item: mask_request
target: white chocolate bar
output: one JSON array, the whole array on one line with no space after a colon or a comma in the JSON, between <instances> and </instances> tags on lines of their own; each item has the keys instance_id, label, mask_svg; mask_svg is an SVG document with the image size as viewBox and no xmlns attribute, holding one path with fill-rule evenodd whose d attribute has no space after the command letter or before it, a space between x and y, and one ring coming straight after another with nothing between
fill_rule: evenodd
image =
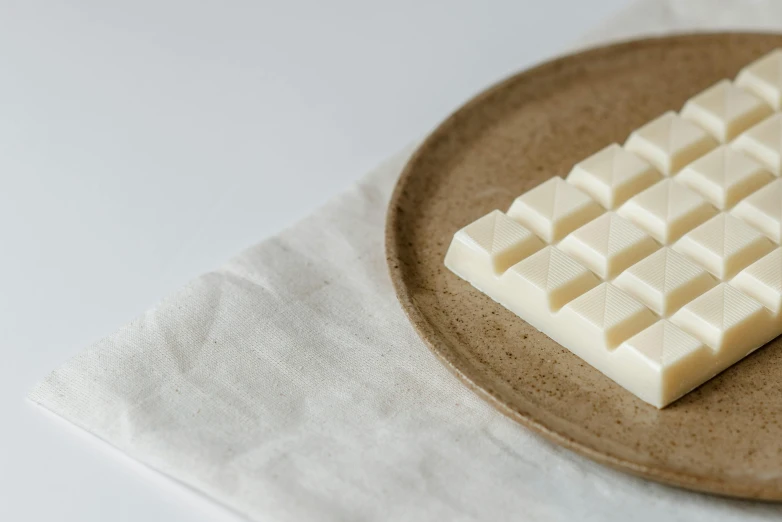
<instances>
[{"instance_id":1,"label":"white chocolate bar","mask_svg":"<svg viewBox=\"0 0 782 522\"><path fill-rule=\"evenodd\" d=\"M685 102L681 115L669 111L631 133L624 146L612 143L574 166L566 179L554 177L516 198L506 215L498 209L457 231L445 257L446 267L643 400L661 409L782 333L782 178L782 112L782 77L782 51L776 51L744 68L735 84L725 79Z\"/></svg>"}]
</instances>

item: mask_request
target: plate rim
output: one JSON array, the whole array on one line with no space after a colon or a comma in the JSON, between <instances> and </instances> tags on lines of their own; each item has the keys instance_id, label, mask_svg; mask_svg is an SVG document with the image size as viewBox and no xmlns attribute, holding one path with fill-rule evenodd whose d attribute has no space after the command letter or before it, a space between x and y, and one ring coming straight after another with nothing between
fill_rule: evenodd
<instances>
[{"instance_id":1,"label":"plate rim","mask_svg":"<svg viewBox=\"0 0 782 522\"><path fill-rule=\"evenodd\" d=\"M512 408L491 392L475 382L449 359L445 355L439 345L444 343L416 304L404 280L400 251L398 224L401 218L400 203L410 178L414 175L417 162L465 115L481 105L484 101L513 83L580 61L586 57L594 59L602 55L619 51L626 52L639 48L713 39L723 39L729 36L764 37L780 37L780 33L740 31L721 31L717 32L691 32L616 41L557 56L512 74L480 91L461 105L437 125L418 146L406 163L395 185L386 211L384 243L387 267L396 296L406 316L425 345L449 371L471 390L507 417L543 436L548 440L599 463L640 477L694 491L736 498L773 501L782 501L782 489L722 481L717 477L675 471L654 465L643 464L607 453L575 439L550 427L529 413L524 413Z\"/></svg>"}]
</instances>

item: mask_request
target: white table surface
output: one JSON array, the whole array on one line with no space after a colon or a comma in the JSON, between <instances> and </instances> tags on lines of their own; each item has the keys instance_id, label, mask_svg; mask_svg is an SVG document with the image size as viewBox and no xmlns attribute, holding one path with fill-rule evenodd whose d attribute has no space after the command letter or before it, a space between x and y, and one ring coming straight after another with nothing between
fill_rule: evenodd
<instances>
[{"instance_id":1,"label":"white table surface","mask_svg":"<svg viewBox=\"0 0 782 522\"><path fill-rule=\"evenodd\" d=\"M142 0L112 7L96 1L28 2L0 1L0 350L0 520L162 520L223 520L237 517L25 401L26 392L42 376L92 342L108 334L201 272L211 269L235 253L299 219L410 141L421 136L468 97L501 77L566 49L580 34L628 4L628 0L363 1L359 0L235 1Z\"/></svg>"}]
</instances>

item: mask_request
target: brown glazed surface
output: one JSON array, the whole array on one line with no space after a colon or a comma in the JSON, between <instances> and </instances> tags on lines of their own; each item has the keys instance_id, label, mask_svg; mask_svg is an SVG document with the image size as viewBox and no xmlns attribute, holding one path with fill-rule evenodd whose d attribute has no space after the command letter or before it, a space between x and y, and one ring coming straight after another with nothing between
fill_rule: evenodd
<instances>
[{"instance_id":1,"label":"brown glazed surface","mask_svg":"<svg viewBox=\"0 0 782 522\"><path fill-rule=\"evenodd\" d=\"M505 414L554 441L595 460L638 475L677 486L738 497L782 500L782 342L778 339L661 411L639 400L574 355L448 271L443 265L444 254L455 231L494 209L506 210L514 198L552 176L566 176L573 164L612 142L623 142L631 130L670 109L679 110L687 98L725 77L733 78L743 65L782 44L782 35L750 34L711 34L648 39L599 48L546 63L505 80L466 104L434 131L409 162L398 183L388 210L386 244L389 269L402 307L426 344L462 381Z\"/></svg>"}]
</instances>

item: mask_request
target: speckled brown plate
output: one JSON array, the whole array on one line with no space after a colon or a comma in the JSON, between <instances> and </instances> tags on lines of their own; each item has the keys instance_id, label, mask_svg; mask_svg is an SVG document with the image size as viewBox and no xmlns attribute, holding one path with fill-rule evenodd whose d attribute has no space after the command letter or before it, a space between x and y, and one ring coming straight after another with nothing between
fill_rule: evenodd
<instances>
[{"instance_id":1,"label":"speckled brown plate","mask_svg":"<svg viewBox=\"0 0 782 522\"><path fill-rule=\"evenodd\" d=\"M514 198L552 176L566 176L573 164L612 142L622 142L632 130L669 109L678 110L689 97L721 79L734 77L742 66L782 43L782 35L746 34L710 34L640 40L596 49L551 61L507 79L466 104L434 131L408 163L396 187L388 212L386 245L390 271L401 305L426 343L459 378L508 416L560 444L600 462L648 478L683 487L739 497L782 500L782 341L776 340L665 409L658 412L444 268L443 259L453 232L495 208L506 210Z\"/></svg>"}]
</instances>

